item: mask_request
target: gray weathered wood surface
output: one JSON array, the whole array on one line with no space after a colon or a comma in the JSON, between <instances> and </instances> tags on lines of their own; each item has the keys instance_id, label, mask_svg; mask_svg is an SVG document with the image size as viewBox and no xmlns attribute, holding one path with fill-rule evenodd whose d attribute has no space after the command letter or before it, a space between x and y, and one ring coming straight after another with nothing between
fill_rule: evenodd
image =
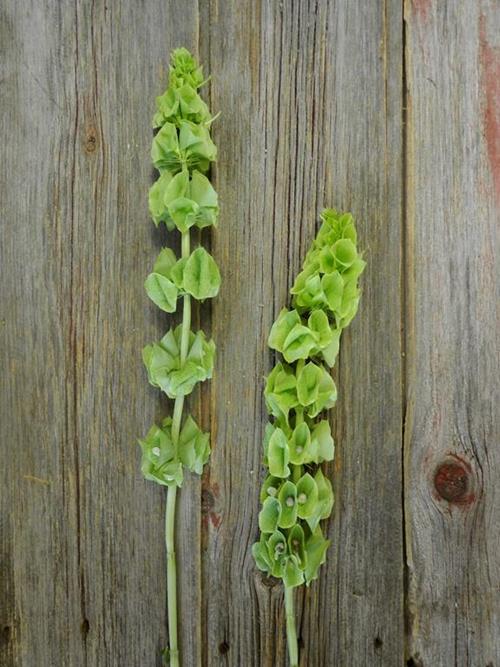
<instances>
[{"instance_id":1,"label":"gray weathered wood surface","mask_svg":"<svg viewBox=\"0 0 500 667\"><path fill-rule=\"evenodd\" d=\"M274 363L265 340L314 234L319 210L326 204L354 211L368 258L361 312L345 335L337 370L339 401L332 418L338 453L331 470L338 503L327 528L333 543L319 581L297 597L303 666L500 667L500 452L496 417L498 361L495 259L500 198L500 7L497 0L342 1L314 0L170 1L6 0L1 15L1 265L0 666L5 667L145 667L159 664L166 637L162 490L142 480L135 440L169 405L147 384L139 354L142 346L162 333L169 321L147 300L141 285L167 232L154 230L147 213L147 190L153 177L149 156L153 99L164 88L169 49L183 44L198 53L213 78L206 90L213 110L223 112L213 129L220 156L213 178L221 200L220 226L210 241L225 280L219 297L197 315L219 344L215 378L191 399L192 408L212 434L213 454L203 480L191 477L180 492L179 532L181 643L184 665L286 666L282 589L255 570L249 547L256 538L264 411L261 380Z\"/></svg>"}]
</instances>

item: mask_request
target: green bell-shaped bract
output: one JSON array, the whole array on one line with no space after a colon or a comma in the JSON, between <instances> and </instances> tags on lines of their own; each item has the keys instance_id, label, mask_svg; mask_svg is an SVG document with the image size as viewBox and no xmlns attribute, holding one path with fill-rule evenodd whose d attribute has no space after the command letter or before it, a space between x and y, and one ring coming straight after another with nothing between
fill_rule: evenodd
<instances>
[{"instance_id":1,"label":"green bell-shaped bract","mask_svg":"<svg viewBox=\"0 0 500 667\"><path fill-rule=\"evenodd\" d=\"M317 507L319 494L317 485L315 480L309 473L305 473L299 480L296 485L297 493L297 514L302 519L307 519L314 516Z\"/></svg>"},{"instance_id":2,"label":"green bell-shaped bract","mask_svg":"<svg viewBox=\"0 0 500 667\"><path fill-rule=\"evenodd\" d=\"M281 516L281 504L277 498L269 497L264 501L259 516L259 528L262 533L272 533L277 529Z\"/></svg>"},{"instance_id":3,"label":"green bell-shaped bract","mask_svg":"<svg viewBox=\"0 0 500 667\"><path fill-rule=\"evenodd\" d=\"M329 517L333 507L334 501L334 496L331 482L325 477L320 469L318 469L314 477L314 481L318 490L317 502L313 513L306 517L306 520L311 530L314 531L318 525L320 520L324 519Z\"/></svg>"},{"instance_id":4,"label":"green bell-shaped bract","mask_svg":"<svg viewBox=\"0 0 500 667\"><path fill-rule=\"evenodd\" d=\"M175 174L187 167L192 170L196 169L202 172L207 172L211 162L216 160L217 152L216 148L210 137L210 133L207 127L182 120L179 124L179 131L175 124L166 122L154 137L152 146L151 155L153 163L160 173L166 171Z\"/></svg>"},{"instance_id":5,"label":"green bell-shaped bract","mask_svg":"<svg viewBox=\"0 0 500 667\"><path fill-rule=\"evenodd\" d=\"M147 278L145 282L145 288L148 295L155 304L164 311L171 313L175 311L177 302L178 293L178 289L171 279L171 271L177 260L172 250L168 248L163 248L156 261L152 272Z\"/></svg>"},{"instance_id":6,"label":"green bell-shaped bract","mask_svg":"<svg viewBox=\"0 0 500 667\"><path fill-rule=\"evenodd\" d=\"M327 315L321 309L312 312L306 324L296 310L283 309L280 313L271 330L268 342L270 348L280 351L288 363L314 356L330 346L334 337Z\"/></svg>"},{"instance_id":7,"label":"green bell-shaped bract","mask_svg":"<svg viewBox=\"0 0 500 667\"><path fill-rule=\"evenodd\" d=\"M305 570L307 563L307 555L304 530L301 525L297 523L290 530L287 539L289 553L295 556L298 562L299 567L303 570Z\"/></svg>"},{"instance_id":8,"label":"green bell-shaped bract","mask_svg":"<svg viewBox=\"0 0 500 667\"><path fill-rule=\"evenodd\" d=\"M272 563L272 568L270 572L271 576L279 577L283 576L285 563L288 556L288 547L286 539L282 531L276 530L268 537L267 542L268 554Z\"/></svg>"},{"instance_id":9,"label":"green bell-shaped bract","mask_svg":"<svg viewBox=\"0 0 500 667\"><path fill-rule=\"evenodd\" d=\"M330 541L324 538L321 528L317 526L307 539L305 548L307 561L305 569L305 576L306 584L309 585L313 580L317 578L319 569L326 559L326 552L330 543Z\"/></svg>"},{"instance_id":10,"label":"green bell-shaped bract","mask_svg":"<svg viewBox=\"0 0 500 667\"><path fill-rule=\"evenodd\" d=\"M315 463L320 463L333 460L334 456L334 441L331 432L331 428L329 422L326 420L321 420L320 422L316 423L312 431L311 438L311 445L310 449L313 456L311 460Z\"/></svg>"},{"instance_id":11,"label":"green bell-shaped bract","mask_svg":"<svg viewBox=\"0 0 500 667\"><path fill-rule=\"evenodd\" d=\"M289 461L289 457L288 440L285 434L281 428L275 428L268 442L267 455L267 459L269 470L271 475L278 478L284 478L288 477L290 473L290 469L288 465Z\"/></svg>"},{"instance_id":12,"label":"green bell-shaped bract","mask_svg":"<svg viewBox=\"0 0 500 667\"><path fill-rule=\"evenodd\" d=\"M153 118L153 128L162 127L167 121L178 125L183 119L198 124L210 123L211 117L208 107L194 88L190 84L187 83L177 88L170 86L164 94L156 98L157 111Z\"/></svg>"},{"instance_id":13,"label":"green bell-shaped bract","mask_svg":"<svg viewBox=\"0 0 500 667\"><path fill-rule=\"evenodd\" d=\"M190 176L186 169L174 175L168 171L163 172L150 189L149 198L149 204L150 212L156 224L163 221L169 230L176 228L182 233L194 225L200 229L208 226L217 224L218 206L218 200L216 192L208 179L199 170L194 170Z\"/></svg>"},{"instance_id":14,"label":"green bell-shaped bract","mask_svg":"<svg viewBox=\"0 0 500 667\"><path fill-rule=\"evenodd\" d=\"M144 439L138 440L142 450L142 455L141 470L146 479L150 480L162 485L169 486L174 485L181 486L183 479L183 473L181 463L176 456L176 451L171 436L171 419L167 418L160 427L153 425Z\"/></svg>"},{"instance_id":15,"label":"green bell-shaped bract","mask_svg":"<svg viewBox=\"0 0 500 667\"><path fill-rule=\"evenodd\" d=\"M197 474L201 475L205 464L208 460L210 454L209 437L209 433L203 433L199 428L194 419L189 415L185 421L181 431L179 435L178 450L179 457L182 463L191 471Z\"/></svg>"},{"instance_id":16,"label":"green bell-shaped bract","mask_svg":"<svg viewBox=\"0 0 500 667\"><path fill-rule=\"evenodd\" d=\"M295 555L290 555L286 559L282 576L284 585L288 588L296 587L304 583L304 574L301 569L298 559Z\"/></svg>"},{"instance_id":17,"label":"green bell-shaped bract","mask_svg":"<svg viewBox=\"0 0 500 667\"><path fill-rule=\"evenodd\" d=\"M297 517L297 487L290 481L286 481L281 487L278 495L278 499L281 506L281 510L277 525L281 528L290 528L296 523Z\"/></svg>"},{"instance_id":18,"label":"green bell-shaped bract","mask_svg":"<svg viewBox=\"0 0 500 667\"><path fill-rule=\"evenodd\" d=\"M323 410L332 407L335 403L337 395L335 384L328 372L323 367L311 362L305 363L301 360L297 365L297 394L298 400L302 406L304 406L309 417L314 417Z\"/></svg>"},{"instance_id":19,"label":"green bell-shaped bract","mask_svg":"<svg viewBox=\"0 0 500 667\"><path fill-rule=\"evenodd\" d=\"M270 474L266 478L261 488L260 498L261 504L269 497L277 497L280 488L283 480Z\"/></svg>"},{"instance_id":20,"label":"green bell-shaped bract","mask_svg":"<svg viewBox=\"0 0 500 667\"><path fill-rule=\"evenodd\" d=\"M187 258L183 258L176 264L171 273L172 279L175 285L182 293L186 293L191 295L198 300L202 300L216 296L218 293L221 279L218 267L213 258L204 248L200 246Z\"/></svg>"},{"instance_id":21,"label":"green bell-shaped bract","mask_svg":"<svg viewBox=\"0 0 500 667\"><path fill-rule=\"evenodd\" d=\"M215 351L215 345L213 341L207 341L204 334L201 330L195 334L191 331L189 337L189 344L187 356L185 362L181 365L180 356L180 343L182 324L174 330L170 329L160 342L145 347L143 351L143 359L147 370L150 383L154 386L159 387L171 398L191 393L196 383L211 378Z\"/></svg>"},{"instance_id":22,"label":"green bell-shaped bract","mask_svg":"<svg viewBox=\"0 0 500 667\"><path fill-rule=\"evenodd\" d=\"M257 566L260 570L265 572L270 575L272 571L273 567L273 562L269 556L268 545L266 539L265 540L266 535L262 534L259 542L253 544L252 549L252 554Z\"/></svg>"},{"instance_id":23,"label":"green bell-shaped bract","mask_svg":"<svg viewBox=\"0 0 500 667\"><path fill-rule=\"evenodd\" d=\"M296 425L290 438L288 444L290 462L294 465L301 465L312 460L310 457L311 437L311 433L309 427L306 422L302 422Z\"/></svg>"},{"instance_id":24,"label":"green bell-shaped bract","mask_svg":"<svg viewBox=\"0 0 500 667\"><path fill-rule=\"evenodd\" d=\"M281 418L288 423L288 415L290 410L298 405L298 401L296 388L297 384L297 380L293 369L286 365L280 363L276 365L268 376L264 392L267 407L270 413L279 419Z\"/></svg>"}]
</instances>

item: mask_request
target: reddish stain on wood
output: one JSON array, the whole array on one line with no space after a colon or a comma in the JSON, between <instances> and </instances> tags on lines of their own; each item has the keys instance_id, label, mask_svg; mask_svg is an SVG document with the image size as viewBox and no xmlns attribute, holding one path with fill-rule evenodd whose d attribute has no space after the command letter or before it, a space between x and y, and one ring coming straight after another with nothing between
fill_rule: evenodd
<instances>
[{"instance_id":1,"label":"reddish stain on wood","mask_svg":"<svg viewBox=\"0 0 500 667\"><path fill-rule=\"evenodd\" d=\"M412 4L414 12L419 19L423 22L427 22L426 21L428 17L432 2L432 0L413 0Z\"/></svg>"},{"instance_id":2,"label":"reddish stain on wood","mask_svg":"<svg viewBox=\"0 0 500 667\"><path fill-rule=\"evenodd\" d=\"M464 507L469 506L475 501L476 497L473 488L473 473L470 465L465 461L455 454L451 454L448 458L441 462L435 471L433 480L438 500L445 500L450 503Z\"/></svg>"},{"instance_id":3,"label":"reddish stain on wood","mask_svg":"<svg viewBox=\"0 0 500 667\"><path fill-rule=\"evenodd\" d=\"M480 16L480 48L481 80L484 97L483 125L493 183L496 199L500 204L500 47L495 47L490 45L487 38L485 15Z\"/></svg>"}]
</instances>

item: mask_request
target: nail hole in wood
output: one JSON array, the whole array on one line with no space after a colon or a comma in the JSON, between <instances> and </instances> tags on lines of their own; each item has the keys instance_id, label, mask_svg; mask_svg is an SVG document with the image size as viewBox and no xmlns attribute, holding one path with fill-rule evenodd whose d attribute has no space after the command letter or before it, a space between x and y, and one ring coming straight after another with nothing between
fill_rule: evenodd
<instances>
[{"instance_id":1,"label":"nail hole in wood","mask_svg":"<svg viewBox=\"0 0 500 667\"><path fill-rule=\"evenodd\" d=\"M374 645L375 649L380 649L383 645L383 641L378 635L374 640Z\"/></svg>"},{"instance_id":2,"label":"nail hole in wood","mask_svg":"<svg viewBox=\"0 0 500 667\"><path fill-rule=\"evenodd\" d=\"M83 639L87 639L86 638L89 632L90 625L88 619L84 618L81 624L80 628Z\"/></svg>"},{"instance_id":3,"label":"nail hole in wood","mask_svg":"<svg viewBox=\"0 0 500 667\"><path fill-rule=\"evenodd\" d=\"M2 643L6 643L5 644L9 643L11 636L11 627L7 625L6 625L2 627L1 631L1 635Z\"/></svg>"},{"instance_id":4,"label":"nail hole in wood","mask_svg":"<svg viewBox=\"0 0 500 667\"><path fill-rule=\"evenodd\" d=\"M220 643L218 648L220 656L221 655L226 655L228 652L230 647L227 641L224 641Z\"/></svg>"}]
</instances>

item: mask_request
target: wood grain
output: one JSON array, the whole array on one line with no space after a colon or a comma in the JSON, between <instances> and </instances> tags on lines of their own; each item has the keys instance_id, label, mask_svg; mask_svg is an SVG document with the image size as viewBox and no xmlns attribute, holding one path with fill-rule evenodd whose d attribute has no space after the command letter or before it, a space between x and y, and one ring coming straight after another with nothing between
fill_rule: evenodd
<instances>
[{"instance_id":1,"label":"wood grain","mask_svg":"<svg viewBox=\"0 0 500 667\"><path fill-rule=\"evenodd\" d=\"M213 127L220 158L212 176L222 204L219 229L202 237L220 264L224 283L219 297L196 312L193 321L215 337L218 349L214 379L190 397L189 408L212 435L213 456L202 480L190 475L178 498L178 538L181 651L184 666L283 667L287 664L281 585L256 571L249 548L257 537L263 430L267 417L262 399L263 379L275 361L265 342L316 230L319 210L330 205L354 212L368 261L359 315L345 334L336 374L340 398L332 417L338 452L331 470L338 502L327 528L332 544L319 580L296 596L303 667L438 666L500 667L499 457L496 406L495 232L500 200L499 9L496 0L460 3L414 0L381 2L165 0L131 3L94 0L5 2L0 26L3 161L0 166L1 226L1 273L0 660L1 667L159 667L166 640L163 490L141 479L136 439L172 407L146 381L140 358L142 345L161 336L173 321L148 302L142 284L162 244L176 245L175 236L153 228L147 212L147 191L153 178L149 155L154 98L165 86L169 50L182 44L199 54L212 78L205 92L213 110L223 112ZM439 497L433 477L443 461L437 487L454 501Z\"/></svg>"},{"instance_id":2,"label":"wood grain","mask_svg":"<svg viewBox=\"0 0 500 667\"><path fill-rule=\"evenodd\" d=\"M409 300L407 305L408 409L406 422L405 493L409 581L408 607L409 627L408 650L414 665L496 666L500 664L500 513L497 391L498 365L498 321L495 303L498 299L494 261L499 217L495 189L497 175L491 155L499 146L489 126L488 113L500 115L500 77L490 83L492 59L500 73L500 6L497 2L470 2L456 3L406 3L408 78L408 225L407 248ZM460 479L453 473L443 491L448 498L458 484L457 498L450 502L437 492L434 478L444 461L463 466L467 487L460 492ZM492 105L492 85L496 87L496 108Z\"/></svg>"},{"instance_id":3,"label":"wood grain","mask_svg":"<svg viewBox=\"0 0 500 667\"><path fill-rule=\"evenodd\" d=\"M230 288L222 291L213 308L216 339L225 341L212 390L217 430L209 484L218 490L219 525L208 524L204 587L208 664L285 666L286 662L282 586L259 575L250 556L250 544L257 539L258 484L262 479L262 431L267 418L262 399L263 377L272 367L272 354L263 352L272 320L288 300L288 292L315 232L319 210L328 205L353 210L359 221L362 242L369 247L369 270L363 280L365 294L361 314L344 339L339 372L340 399L334 421L338 444L335 480L338 497L337 513L328 530L334 542L320 582L299 598L303 665L400 665L403 657L403 575L401 451L402 395L401 391L400 278L402 158L401 146L402 54L401 13L397 3L391 3L386 17L383 6L312 2L282 3L243 3L230 6L212 3L210 70L217 73L211 84L212 104L225 112L215 131L222 153L217 169L217 183L222 201L221 227L214 246Z\"/></svg>"}]
</instances>

